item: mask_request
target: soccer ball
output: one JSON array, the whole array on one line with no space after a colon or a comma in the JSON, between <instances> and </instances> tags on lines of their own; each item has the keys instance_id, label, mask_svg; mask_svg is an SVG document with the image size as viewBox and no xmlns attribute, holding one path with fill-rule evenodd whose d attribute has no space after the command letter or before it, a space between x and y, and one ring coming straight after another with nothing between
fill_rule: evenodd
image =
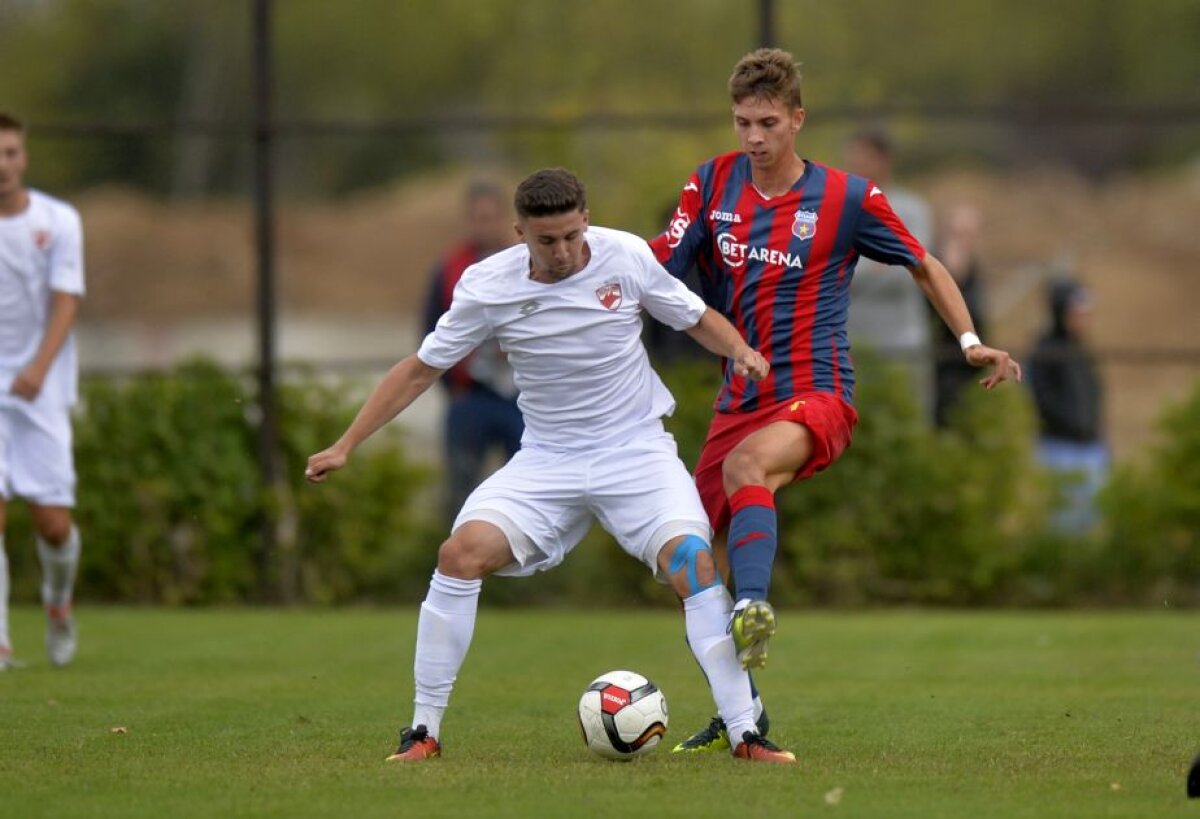
<instances>
[{"instance_id":1,"label":"soccer ball","mask_svg":"<svg viewBox=\"0 0 1200 819\"><path fill-rule=\"evenodd\" d=\"M649 751L658 745L667 728L668 716L666 699L654 683L641 675L628 671L616 670L600 676L590 684L581 697L578 710L579 723L585 743L590 750L609 759L626 760Z\"/></svg>"}]
</instances>

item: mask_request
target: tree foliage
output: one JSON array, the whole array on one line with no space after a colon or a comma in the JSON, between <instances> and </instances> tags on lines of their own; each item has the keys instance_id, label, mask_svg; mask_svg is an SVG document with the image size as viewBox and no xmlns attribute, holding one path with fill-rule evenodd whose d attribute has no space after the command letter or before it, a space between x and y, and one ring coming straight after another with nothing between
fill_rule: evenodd
<instances>
[{"instance_id":1,"label":"tree foliage","mask_svg":"<svg viewBox=\"0 0 1200 819\"><path fill-rule=\"evenodd\" d=\"M682 5L661 0L619 0L567 6L548 0L501 4L459 0L361 0L336 7L314 0L275 3L276 114L284 121L399 119L416 123L416 131L388 137L297 137L284 144L282 179L296 192L338 192L449 162L497 162L521 169L555 159L591 158L597 136L580 132L548 137L524 130L477 133L468 128L440 129L422 120L446 115L567 116L604 113L721 112L726 107L725 82L735 59L755 44L757 20L751 5L737 0L699 0ZM805 0L777 4L777 41L804 62L811 129L821 127L821 112L839 106L893 103L1058 105L1063 102L1141 103L1193 102L1200 69L1200 5L1188 0L1070 0L1055 4L974 0L967 2L856 0L834 3ZM0 11L0 52L15 70L0 74L0 99L35 123L248 122L250 111L250 3L245 0L54 0L7 4ZM244 188L249 134L236 130L216 136L183 133L145 138L49 141L38 148L47 161L36 166L41 183L60 190L112 179L182 195ZM595 173L635 184L650 167L675 181L719 142L706 136L704 149L691 149L692 134L659 130L651 139L623 131L613 142L618 159L599 162Z\"/></svg>"}]
</instances>

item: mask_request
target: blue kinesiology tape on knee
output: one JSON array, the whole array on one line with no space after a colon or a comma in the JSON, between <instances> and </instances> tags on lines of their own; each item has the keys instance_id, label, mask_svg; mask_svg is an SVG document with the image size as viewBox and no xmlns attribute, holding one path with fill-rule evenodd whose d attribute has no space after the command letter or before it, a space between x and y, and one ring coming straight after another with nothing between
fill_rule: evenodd
<instances>
[{"instance_id":1,"label":"blue kinesiology tape on knee","mask_svg":"<svg viewBox=\"0 0 1200 819\"><path fill-rule=\"evenodd\" d=\"M695 535L688 535L677 545L668 568L672 575L686 568L689 594L695 594L718 584L715 571L713 580L703 585L699 583L697 573L697 562L699 555L703 552L711 554L711 547L705 540Z\"/></svg>"}]
</instances>

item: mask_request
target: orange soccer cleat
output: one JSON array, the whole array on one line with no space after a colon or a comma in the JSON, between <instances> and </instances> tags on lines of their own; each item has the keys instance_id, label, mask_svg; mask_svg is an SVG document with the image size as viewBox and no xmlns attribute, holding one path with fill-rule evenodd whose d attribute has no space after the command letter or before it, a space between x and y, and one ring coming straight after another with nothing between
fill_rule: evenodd
<instances>
[{"instance_id":1,"label":"orange soccer cleat","mask_svg":"<svg viewBox=\"0 0 1200 819\"><path fill-rule=\"evenodd\" d=\"M781 764L796 764L797 760L793 753L780 748L758 734L748 731L743 734L743 741L737 745L733 752L735 758L753 761Z\"/></svg>"},{"instance_id":2,"label":"orange soccer cleat","mask_svg":"<svg viewBox=\"0 0 1200 819\"><path fill-rule=\"evenodd\" d=\"M429 735L426 726L420 724L414 728L410 727L404 729L401 734L399 748L387 758L388 762L412 762L419 761L440 756L441 750L437 739Z\"/></svg>"}]
</instances>

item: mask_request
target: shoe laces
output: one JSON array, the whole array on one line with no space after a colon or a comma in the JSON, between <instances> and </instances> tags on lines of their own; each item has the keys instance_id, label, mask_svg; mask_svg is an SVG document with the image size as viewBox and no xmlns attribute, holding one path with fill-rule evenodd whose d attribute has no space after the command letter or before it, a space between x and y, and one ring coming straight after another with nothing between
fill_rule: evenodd
<instances>
[{"instance_id":1,"label":"shoe laces","mask_svg":"<svg viewBox=\"0 0 1200 819\"><path fill-rule=\"evenodd\" d=\"M429 738L428 730L425 725L419 725L414 728L412 727L406 728L401 732L400 743L397 753L403 753L409 750L416 744Z\"/></svg>"},{"instance_id":2,"label":"shoe laces","mask_svg":"<svg viewBox=\"0 0 1200 819\"><path fill-rule=\"evenodd\" d=\"M689 740L686 744L688 746L702 746L707 745L719 739L722 732L725 732L725 724L721 717L717 716L712 718L708 726Z\"/></svg>"},{"instance_id":3,"label":"shoe laces","mask_svg":"<svg viewBox=\"0 0 1200 819\"><path fill-rule=\"evenodd\" d=\"M742 738L743 743L752 746L759 746L769 751L776 752L783 750L761 735L750 731L745 731Z\"/></svg>"}]
</instances>

